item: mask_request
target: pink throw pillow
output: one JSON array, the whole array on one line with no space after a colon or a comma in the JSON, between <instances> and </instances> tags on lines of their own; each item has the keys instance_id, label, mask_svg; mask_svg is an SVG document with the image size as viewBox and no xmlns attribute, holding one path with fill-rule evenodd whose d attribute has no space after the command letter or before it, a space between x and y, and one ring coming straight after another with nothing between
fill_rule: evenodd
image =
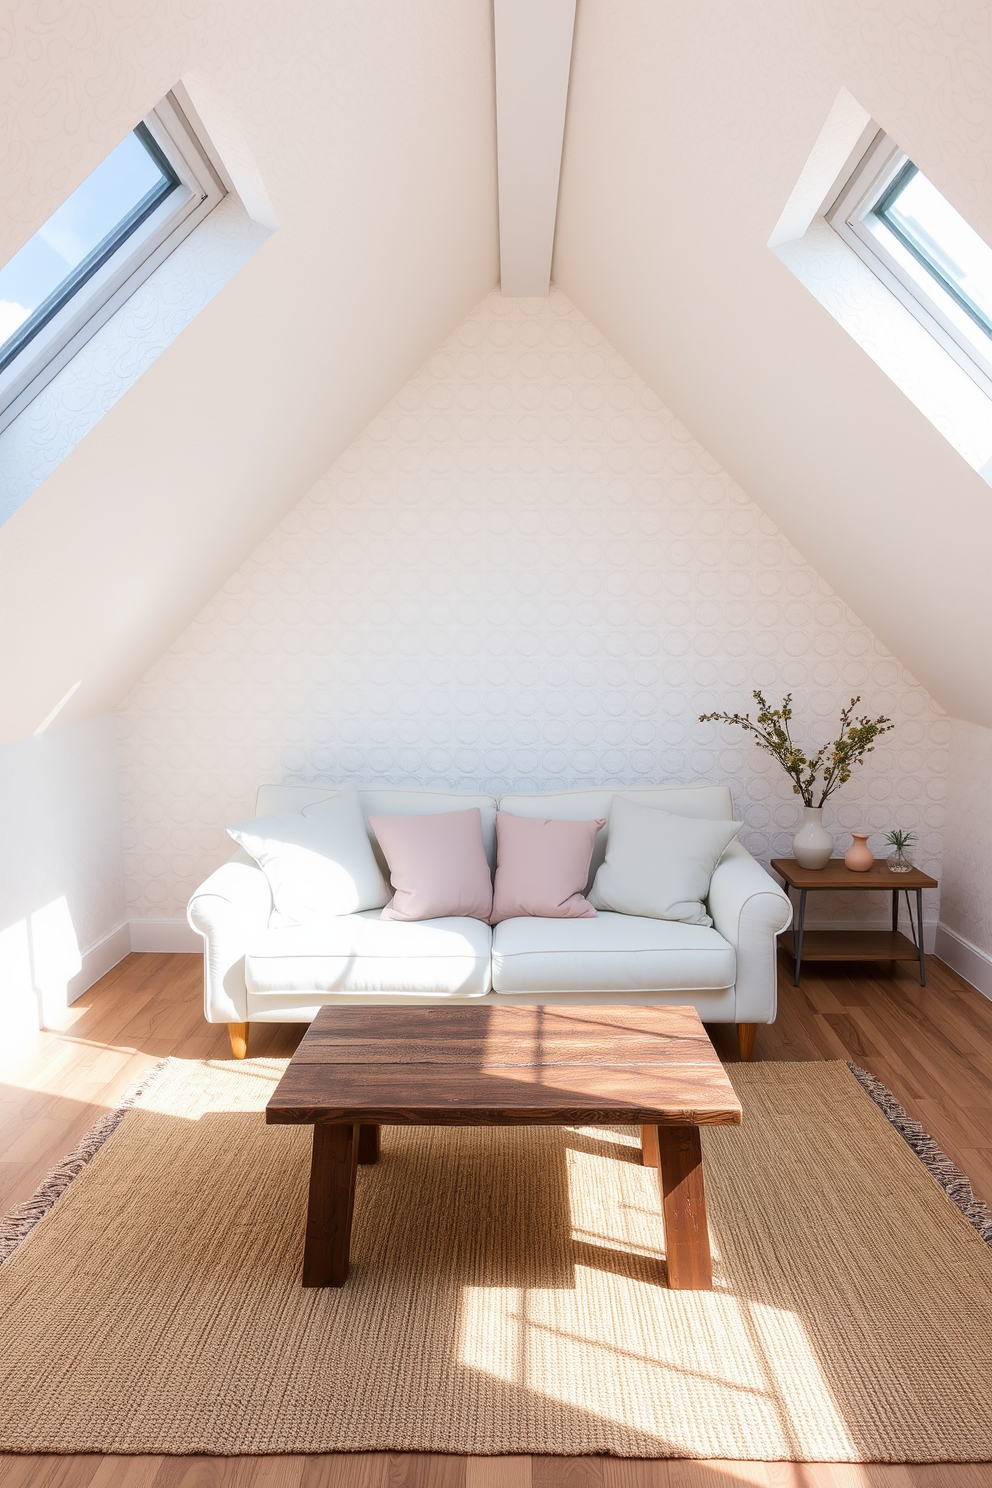
<instances>
[{"instance_id":1,"label":"pink throw pillow","mask_svg":"<svg viewBox=\"0 0 992 1488\"><path fill-rule=\"evenodd\" d=\"M382 911L382 918L409 921L455 916L488 920L492 909L492 881L483 843L480 809L426 815L370 816L369 821L389 868L394 895Z\"/></svg>"},{"instance_id":2,"label":"pink throw pillow","mask_svg":"<svg viewBox=\"0 0 992 1488\"><path fill-rule=\"evenodd\" d=\"M574 821L519 817L498 811L496 818L497 842L497 863L491 923L522 916L557 918L595 917L597 912L584 896L596 834L604 826L604 820Z\"/></svg>"}]
</instances>

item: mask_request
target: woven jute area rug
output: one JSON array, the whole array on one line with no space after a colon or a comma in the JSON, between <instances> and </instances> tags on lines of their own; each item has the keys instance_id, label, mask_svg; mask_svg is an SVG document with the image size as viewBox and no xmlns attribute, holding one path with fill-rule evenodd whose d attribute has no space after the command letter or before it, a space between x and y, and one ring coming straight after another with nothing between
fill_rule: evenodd
<instances>
[{"instance_id":1,"label":"woven jute area rug","mask_svg":"<svg viewBox=\"0 0 992 1488\"><path fill-rule=\"evenodd\" d=\"M381 1450L859 1461L992 1460L992 1252L843 1064L759 1064L730 1070L744 1104L744 1126L703 1133L717 1285L711 1294L668 1291L656 1175L641 1166L634 1129L385 1129L379 1166L359 1169L352 1273L343 1290L302 1290L300 1272L310 1130L264 1126L261 1111L283 1064L261 1060L238 1063L171 1061L0 1270L0 1450L25 1452L262 1453Z\"/></svg>"}]
</instances>

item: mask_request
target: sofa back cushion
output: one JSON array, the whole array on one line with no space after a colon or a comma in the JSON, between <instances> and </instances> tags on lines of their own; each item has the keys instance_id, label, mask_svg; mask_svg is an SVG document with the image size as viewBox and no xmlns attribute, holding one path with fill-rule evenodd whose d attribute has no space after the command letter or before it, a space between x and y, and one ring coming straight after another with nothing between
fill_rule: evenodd
<instances>
[{"instance_id":1,"label":"sofa back cushion","mask_svg":"<svg viewBox=\"0 0 992 1488\"><path fill-rule=\"evenodd\" d=\"M256 861L266 876L272 897L271 926L291 926L381 907L388 901L388 890L371 848L356 790L352 786L301 811L280 811L229 826L227 830L232 839Z\"/></svg>"},{"instance_id":2,"label":"sofa back cushion","mask_svg":"<svg viewBox=\"0 0 992 1488\"><path fill-rule=\"evenodd\" d=\"M714 869L727 848L741 830L742 823L686 817L617 793L613 799L605 861L598 871L590 893L590 902L598 909L642 917L657 918L710 927L713 923L705 906Z\"/></svg>"},{"instance_id":3,"label":"sofa back cushion","mask_svg":"<svg viewBox=\"0 0 992 1488\"><path fill-rule=\"evenodd\" d=\"M480 810L483 844L490 869L495 869L495 821L497 802L494 796L466 791L410 787L376 786L357 790L366 821L370 815L415 815L466 810L476 807ZM260 815L283 811L301 811L307 806L335 794L341 787L333 785L266 784L259 787L256 800L256 814ZM388 881L388 867L370 828L369 836L381 870Z\"/></svg>"},{"instance_id":4,"label":"sofa back cushion","mask_svg":"<svg viewBox=\"0 0 992 1488\"><path fill-rule=\"evenodd\" d=\"M492 911L493 887L491 871L483 849L479 808L443 813L418 813L388 816L372 815L368 820L389 865L393 896L382 911L383 919L418 921L449 917L470 917L488 922Z\"/></svg>"},{"instance_id":5,"label":"sofa back cushion","mask_svg":"<svg viewBox=\"0 0 992 1488\"><path fill-rule=\"evenodd\" d=\"M606 824L602 818L588 821L574 821L558 818L520 816L497 812L497 866L495 878L491 923L522 916L549 918L595 917L595 910L583 895L596 834Z\"/></svg>"},{"instance_id":6,"label":"sofa back cushion","mask_svg":"<svg viewBox=\"0 0 992 1488\"><path fill-rule=\"evenodd\" d=\"M611 806L614 795L620 795L644 805L654 805L677 815L714 820L731 820L734 814L730 788L726 785L629 786L613 788L592 787L552 792L507 794L499 800L499 810L513 815L565 820L587 820L604 817L607 824L597 834L586 889L590 887L605 857Z\"/></svg>"}]
</instances>

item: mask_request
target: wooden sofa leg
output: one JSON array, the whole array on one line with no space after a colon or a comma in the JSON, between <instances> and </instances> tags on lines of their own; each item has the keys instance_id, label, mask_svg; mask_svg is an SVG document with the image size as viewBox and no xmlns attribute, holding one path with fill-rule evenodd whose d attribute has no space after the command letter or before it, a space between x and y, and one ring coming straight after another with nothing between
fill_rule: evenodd
<instances>
[{"instance_id":1,"label":"wooden sofa leg","mask_svg":"<svg viewBox=\"0 0 992 1488\"><path fill-rule=\"evenodd\" d=\"M232 1054L235 1059L244 1059L247 1054L248 1032L248 1022L228 1024Z\"/></svg>"},{"instance_id":2,"label":"wooden sofa leg","mask_svg":"<svg viewBox=\"0 0 992 1488\"><path fill-rule=\"evenodd\" d=\"M738 1023L737 1027L740 1059L747 1062L752 1059L757 1029L757 1023Z\"/></svg>"}]
</instances>

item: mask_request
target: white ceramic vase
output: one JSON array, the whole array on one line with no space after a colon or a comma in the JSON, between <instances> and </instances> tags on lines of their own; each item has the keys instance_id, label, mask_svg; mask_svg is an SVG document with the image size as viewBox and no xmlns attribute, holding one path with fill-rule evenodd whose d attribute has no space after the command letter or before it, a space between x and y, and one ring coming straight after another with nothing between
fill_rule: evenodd
<instances>
[{"instance_id":1,"label":"white ceramic vase","mask_svg":"<svg viewBox=\"0 0 992 1488\"><path fill-rule=\"evenodd\" d=\"M834 844L832 838L822 825L822 807L803 807L803 822L793 839L794 857L801 867L810 870L818 870L824 868L832 856Z\"/></svg>"}]
</instances>

